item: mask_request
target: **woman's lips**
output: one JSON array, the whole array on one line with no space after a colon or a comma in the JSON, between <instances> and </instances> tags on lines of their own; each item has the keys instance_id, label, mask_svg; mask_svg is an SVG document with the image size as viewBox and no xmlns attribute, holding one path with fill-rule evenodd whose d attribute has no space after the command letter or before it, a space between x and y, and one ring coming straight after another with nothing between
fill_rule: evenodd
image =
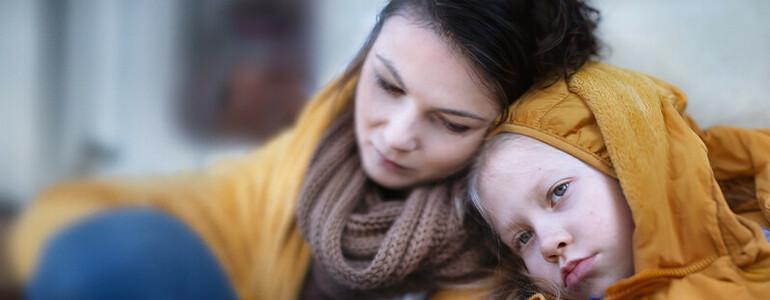
<instances>
[{"instance_id":1,"label":"woman's lips","mask_svg":"<svg viewBox=\"0 0 770 300\"><path fill-rule=\"evenodd\" d=\"M596 256L594 255L589 257L581 259L570 261L561 268L562 277L565 284L567 288L572 288L576 286L583 278L591 268L593 262Z\"/></svg>"},{"instance_id":2,"label":"woman's lips","mask_svg":"<svg viewBox=\"0 0 770 300\"><path fill-rule=\"evenodd\" d=\"M375 152L377 153L379 157L379 161L380 165L381 165L387 169L394 171L402 171L407 169L407 168L385 157L380 151L375 148Z\"/></svg>"}]
</instances>

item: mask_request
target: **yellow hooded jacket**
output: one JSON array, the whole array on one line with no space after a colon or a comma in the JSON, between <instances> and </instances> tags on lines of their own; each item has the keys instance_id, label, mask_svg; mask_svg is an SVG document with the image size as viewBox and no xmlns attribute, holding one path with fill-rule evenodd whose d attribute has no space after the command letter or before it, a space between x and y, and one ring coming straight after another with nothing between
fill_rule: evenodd
<instances>
[{"instance_id":1,"label":"yellow hooded jacket","mask_svg":"<svg viewBox=\"0 0 770 300\"><path fill-rule=\"evenodd\" d=\"M585 66L568 80L561 80L546 88L534 88L510 108L512 112L504 124L490 133L513 132L536 138L576 157L619 180L633 215L635 226L633 238L635 275L617 283L607 289L607 299L770 299L770 248L757 222L767 223L770 183L770 136L767 131L756 131L722 127L701 131L685 113L686 97L678 88L653 77L603 64L593 63ZM752 201L744 201L742 211L754 218L756 222L735 214L727 203L717 181L744 178L745 186L756 186L755 192L750 194Z\"/></svg>"},{"instance_id":2,"label":"yellow hooded jacket","mask_svg":"<svg viewBox=\"0 0 770 300\"><path fill-rule=\"evenodd\" d=\"M352 78L339 89L336 82L330 84L307 104L294 127L284 132L245 158L220 162L204 171L182 173L164 177L118 178L110 180L85 180L62 184L49 189L33 202L16 223L11 239L11 257L19 280L25 282L32 274L44 243L56 232L66 225L96 212L126 206L147 206L163 210L182 220L200 236L218 259L240 299L297 299L310 263L311 253L297 226L295 212L301 185L310 159L320 138L330 124L353 99L357 78ZM466 292L446 290L431 298L461 298Z\"/></svg>"}]
</instances>

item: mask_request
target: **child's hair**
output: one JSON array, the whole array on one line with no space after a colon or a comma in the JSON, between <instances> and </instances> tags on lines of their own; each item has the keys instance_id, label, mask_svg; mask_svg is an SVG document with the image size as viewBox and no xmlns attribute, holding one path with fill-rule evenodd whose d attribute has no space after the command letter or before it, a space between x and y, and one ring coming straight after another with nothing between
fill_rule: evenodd
<instances>
[{"instance_id":1,"label":"child's hair","mask_svg":"<svg viewBox=\"0 0 770 300\"><path fill-rule=\"evenodd\" d=\"M517 255L501 242L499 235L490 225L490 220L487 215L488 211L481 200L479 193L479 184L482 174L482 170L488 162L490 155L511 142L521 139L523 135L514 133L502 132L489 139L482 147L472 165L468 176L467 191L472 213L476 215L483 220L484 228L492 238L487 240L485 245L491 252L496 254L498 263L498 270L495 272L498 276L495 287L490 294L490 299L521 300L529 299L533 294L545 292L539 289L537 283L541 286L549 286L548 293L552 293L554 298L559 299L563 291L561 287L550 280L532 275L527 270L522 258Z\"/></svg>"},{"instance_id":2,"label":"child's hair","mask_svg":"<svg viewBox=\"0 0 770 300\"><path fill-rule=\"evenodd\" d=\"M521 135L504 132L496 135L484 143L471 166L471 168L468 176L467 189L469 199L472 205L478 212L485 222L485 223L489 224L489 219L487 215L487 211L481 200L479 193L479 183L481 174L481 170L485 165L489 158L489 155L505 144L520 138Z\"/></svg>"},{"instance_id":3,"label":"child's hair","mask_svg":"<svg viewBox=\"0 0 770 300\"><path fill-rule=\"evenodd\" d=\"M557 284L550 280L532 275L527 270L521 257L517 256L507 247L501 244L498 239L495 243L498 249L499 263L495 285L490 295L490 299L519 300L528 300L532 295L545 292L539 289L537 283L543 286L549 286L548 292L555 299L560 299L561 289Z\"/></svg>"}]
</instances>

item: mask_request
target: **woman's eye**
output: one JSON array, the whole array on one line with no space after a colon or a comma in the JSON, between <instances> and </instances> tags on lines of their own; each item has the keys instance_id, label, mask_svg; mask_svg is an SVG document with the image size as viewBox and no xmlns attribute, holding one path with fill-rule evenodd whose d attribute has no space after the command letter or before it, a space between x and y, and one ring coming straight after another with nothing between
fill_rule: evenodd
<instances>
[{"instance_id":1,"label":"woman's eye","mask_svg":"<svg viewBox=\"0 0 770 300\"><path fill-rule=\"evenodd\" d=\"M551 194L551 200L552 204L556 204L560 201L562 196L564 196L566 192L568 187L568 183L564 183L559 185L555 188L554 189Z\"/></svg>"},{"instance_id":2,"label":"woman's eye","mask_svg":"<svg viewBox=\"0 0 770 300\"><path fill-rule=\"evenodd\" d=\"M386 92L393 95L403 95L404 91L400 88L389 83L383 79L378 75L374 75L376 76L376 82L379 87Z\"/></svg>"},{"instance_id":3,"label":"woman's eye","mask_svg":"<svg viewBox=\"0 0 770 300\"><path fill-rule=\"evenodd\" d=\"M444 126L445 127L449 130L453 132L460 133L467 131L469 128L468 126L459 125L446 120L447 119L442 119L442 122Z\"/></svg>"},{"instance_id":4,"label":"woman's eye","mask_svg":"<svg viewBox=\"0 0 770 300\"><path fill-rule=\"evenodd\" d=\"M532 232L525 232L518 236L518 243L520 247L525 245L531 240L534 235L534 233Z\"/></svg>"}]
</instances>

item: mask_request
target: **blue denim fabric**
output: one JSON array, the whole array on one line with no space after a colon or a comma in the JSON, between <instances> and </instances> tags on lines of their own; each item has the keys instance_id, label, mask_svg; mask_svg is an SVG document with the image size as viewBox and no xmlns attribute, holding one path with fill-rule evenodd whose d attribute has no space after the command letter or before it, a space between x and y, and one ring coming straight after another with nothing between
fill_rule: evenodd
<instances>
[{"instance_id":1,"label":"blue denim fabric","mask_svg":"<svg viewBox=\"0 0 770 300\"><path fill-rule=\"evenodd\" d=\"M237 299L226 276L213 255L200 238L183 223L164 213L150 209L125 209L100 214L77 223L57 234L44 249L39 266L25 291L27 298L32 300L41 299Z\"/></svg>"}]
</instances>

